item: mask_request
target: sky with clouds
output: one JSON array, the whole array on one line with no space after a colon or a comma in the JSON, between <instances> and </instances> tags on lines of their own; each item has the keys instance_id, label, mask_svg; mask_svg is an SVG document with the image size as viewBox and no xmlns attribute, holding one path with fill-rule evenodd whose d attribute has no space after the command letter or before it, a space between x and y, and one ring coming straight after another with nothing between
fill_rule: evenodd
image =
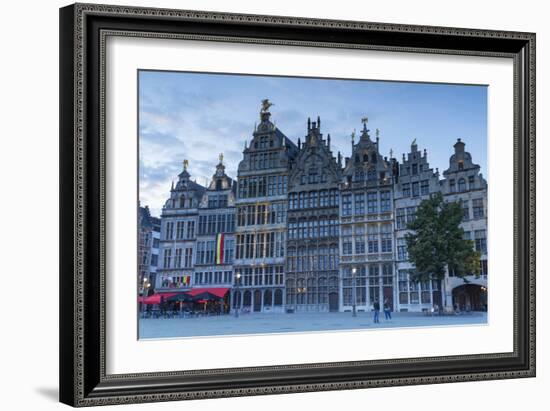
<instances>
[{"instance_id":1,"label":"sky with clouds","mask_svg":"<svg viewBox=\"0 0 550 411\"><path fill-rule=\"evenodd\" d=\"M376 127L380 130L380 153L388 157L391 148L397 159L410 150L410 143L415 137L420 150L427 149L429 164L441 172L447 168L457 137L461 139L487 179L487 90L486 86L329 79L150 71L139 71L139 184L141 205L148 205L153 215L159 215L163 204L168 197L171 183L181 171L184 158L189 160L189 172L197 182L204 185L213 175L219 153L223 152L227 175L235 177L245 143L251 140L255 122L259 121L260 101L267 97L273 102L271 119L284 134L295 142L306 134L308 116L313 121L321 117L321 130L325 136L330 133L333 152L341 151L344 157L351 155L351 132L362 128L361 118L368 116L368 126L374 139Z\"/></svg>"}]
</instances>

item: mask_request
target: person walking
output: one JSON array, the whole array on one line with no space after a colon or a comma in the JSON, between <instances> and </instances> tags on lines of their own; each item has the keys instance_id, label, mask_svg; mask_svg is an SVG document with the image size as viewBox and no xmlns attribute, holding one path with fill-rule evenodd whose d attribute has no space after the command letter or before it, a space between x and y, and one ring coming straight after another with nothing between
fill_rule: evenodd
<instances>
[{"instance_id":1,"label":"person walking","mask_svg":"<svg viewBox=\"0 0 550 411\"><path fill-rule=\"evenodd\" d=\"M380 305L378 301L379 300L375 300L373 304L374 316L373 322L375 323L379 323L379 317Z\"/></svg>"},{"instance_id":2,"label":"person walking","mask_svg":"<svg viewBox=\"0 0 550 411\"><path fill-rule=\"evenodd\" d=\"M384 305L383 305L385 317L385 320L390 320L392 319L391 314L391 310L389 302L387 298L384 301Z\"/></svg>"}]
</instances>

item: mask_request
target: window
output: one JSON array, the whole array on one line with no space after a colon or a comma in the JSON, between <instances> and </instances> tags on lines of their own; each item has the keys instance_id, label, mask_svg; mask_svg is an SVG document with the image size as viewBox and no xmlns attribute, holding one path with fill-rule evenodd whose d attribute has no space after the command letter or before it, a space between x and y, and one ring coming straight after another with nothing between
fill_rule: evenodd
<instances>
[{"instance_id":1,"label":"window","mask_svg":"<svg viewBox=\"0 0 550 411\"><path fill-rule=\"evenodd\" d=\"M321 191L320 192L320 207L327 207L329 204L329 198L328 194L329 194L327 190L323 190Z\"/></svg>"},{"instance_id":2,"label":"window","mask_svg":"<svg viewBox=\"0 0 550 411\"><path fill-rule=\"evenodd\" d=\"M379 248L378 246L379 238L377 229L376 225L371 227L369 225L368 240L368 253L378 253Z\"/></svg>"},{"instance_id":3,"label":"window","mask_svg":"<svg viewBox=\"0 0 550 411\"><path fill-rule=\"evenodd\" d=\"M361 215L365 213L365 198L364 193L358 193L356 194L355 195L355 215Z\"/></svg>"},{"instance_id":4,"label":"window","mask_svg":"<svg viewBox=\"0 0 550 411\"><path fill-rule=\"evenodd\" d=\"M318 192L316 191L313 191L309 192L309 207L312 208L316 208L318 207L317 200L318 196Z\"/></svg>"},{"instance_id":5,"label":"window","mask_svg":"<svg viewBox=\"0 0 550 411\"><path fill-rule=\"evenodd\" d=\"M297 193L290 193L289 196L289 209L296 209L297 207Z\"/></svg>"},{"instance_id":6,"label":"window","mask_svg":"<svg viewBox=\"0 0 550 411\"><path fill-rule=\"evenodd\" d=\"M381 227L381 252L383 253L387 253L392 252L392 229L391 224L383 224Z\"/></svg>"},{"instance_id":7,"label":"window","mask_svg":"<svg viewBox=\"0 0 550 411\"><path fill-rule=\"evenodd\" d=\"M470 190L472 190L476 188L475 183L475 175L474 177L473 175L468 177L468 185Z\"/></svg>"},{"instance_id":8,"label":"window","mask_svg":"<svg viewBox=\"0 0 550 411\"><path fill-rule=\"evenodd\" d=\"M171 254L172 250L170 249L164 249L164 255L163 264L163 268L170 268L171 266Z\"/></svg>"},{"instance_id":9,"label":"window","mask_svg":"<svg viewBox=\"0 0 550 411\"><path fill-rule=\"evenodd\" d=\"M369 214L378 212L378 204L377 193L375 192L371 192L367 193L367 211Z\"/></svg>"},{"instance_id":10,"label":"window","mask_svg":"<svg viewBox=\"0 0 550 411\"><path fill-rule=\"evenodd\" d=\"M407 224L406 219L406 209L404 208L400 208L396 210L396 223L397 229L405 229Z\"/></svg>"},{"instance_id":11,"label":"window","mask_svg":"<svg viewBox=\"0 0 550 411\"><path fill-rule=\"evenodd\" d=\"M402 189L403 197L410 197L410 185L409 183L405 183L402 185Z\"/></svg>"},{"instance_id":12,"label":"window","mask_svg":"<svg viewBox=\"0 0 550 411\"><path fill-rule=\"evenodd\" d=\"M417 207L407 207L406 210L406 214L407 224L412 222L415 220L416 216Z\"/></svg>"},{"instance_id":13,"label":"window","mask_svg":"<svg viewBox=\"0 0 550 411\"><path fill-rule=\"evenodd\" d=\"M342 196L342 214L343 216L347 216L351 215L351 194L347 194Z\"/></svg>"},{"instance_id":14,"label":"window","mask_svg":"<svg viewBox=\"0 0 550 411\"><path fill-rule=\"evenodd\" d=\"M217 208L218 206L218 196L216 195L211 195L209 196L208 197L208 208Z\"/></svg>"},{"instance_id":15,"label":"window","mask_svg":"<svg viewBox=\"0 0 550 411\"><path fill-rule=\"evenodd\" d=\"M480 260L480 274L483 275L488 275L488 271L487 260Z\"/></svg>"},{"instance_id":16,"label":"window","mask_svg":"<svg viewBox=\"0 0 550 411\"><path fill-rule=\"evenodd\" d=\"M183 249L179 248L176 249L175 260L175 264L174 268L181 268L182 266L182 253Z\"/></svg>"},{"instance_id":17,"label":"window","mask_svg":"<svg viewBox=\"0 0 550 411\"><path fill-rule=\"evenodd\" d=\"M412 163L412 174L414 175L418 174L418 166L415 162L413 165Z\"/></svg>"},{"instance_id":18,"label":"window","mask_svg":"<svg viewBox=\"0 0 550 411\"><path fill-rule=\"evenodd\" d=\"M420 188L421 194L422 195L428 195L429 193L429 181L427 180L423 180L422 179Z\"/></svg>"},{"instance_id":19,"label":"window","mask_svg":"<svg viewBox=\"0 0 550 411\"><path fill-rule=\"evenodd\" d=\"M408 256L405 238L398 238L397 241L397 248L398 260L403 261L404 261L408 260Z\"/></svg>"},{"instance_id":20,"label":"window","mask_svg":"<svg viewBox=\"0 0 550 411\"><path fill-rule=\"evenodd\" d=\"M165 239L169 240L173 239L174 223L172 222L167 222L166 225Z\"/></svg>"},{"instance_id":21,"label":"window","mask_svg":"<svg viewBox=\"0 0 550 411\"><path fill-rule=\"evenodd\" d=\"M355 254L364 254L365 252L365 240L364 236L360 235L362 236L356 236L355 239Z\"/></svg>"},{"instance_id":22,"label":"window","mask_svg":"<svg viewBox=\"0 0 550 411\"><path fill-rule=\"evenodd\" d=\"M460 160L459 162L458 160L458 170L463 170L464 168L464 161Z\"/></svg>"},{"instance_id":23,"label":"window","mask_svg":"<svg viewBox=\"0 0 550 411\"><path fill-rule=\"evenodd\" d=\"M313 168L309 170L308 179L308 183L310 184L314 184L318 182L318 170L315 168Z\"/></svg>"},{"instance_id":24,"label":"window","mask_svg":"<svg viewBox=\"0 0 550 411\"><path fill-rule=\"evenodd\" d=\"M484 210L483 199L479 198L481 199L475 199L472 201L473 209L473 218L476 219L483 218L484 216Z\"/></svg>"},{"instance_id":25,"label":"window","mask_svg":"<svg viewBox=\"0 0 550 411\"><path fill-rule=\"evenodd\" d=\"M343 255L351 255L352 253L352 235L351 227L344 227L342 231L342 251Z\"/></svg>"},{"instance_id":26,"label":"window","mask_svg":"<svg viewBox=\"0 0 550 411\"><path fill-rule=\"evenodd\" d=\"M336 189L331 189L329 193L329 206L338 206L339 196L338 190Z\"/></svg>"},{"instance_id":27,"label":"window","mask_svg":"<svg viewBox=\"0 0 550 411\"><path fill-rule=\"evenodd\" d=\"M413 182L412 185L412 196L414 197L418 197L420 195L419 188L419 183L417 182Z\"/></svg>"},{"instance_id":28,"label":"window","mask_svg":"<svg viewBox=\"0 0 550 411\"><path fill-rule=\"evenodd\" d=\"M195 221L188 221L187 228L187 238L189 239L194 238Z\"/></svg>"},{"instance_id":29,"label":"window","mask_svg":"<svg viewBox=\"0 0 550 411\"><path fill-rule=\"evenodd\" d=\"M486 232L485 230L484 230L476 230L475 233L475 249L482 254L487 254Z\"/></svg>"},{"instance_id":30,"label":"window","mask_svg":"<svg viewBox=\"0 0 550 411\"><path fill-rule=\"evenodd\" d=\"M469 212L469 201L467 200L463 200L461 206L462 204L463 216L463 221L467 221L470 219Z\"/></svg>"},{"instance_id":31,"label":"window","mask_svg":"<svg viewBox=\"0 0 550 411\"><path fill-rule=\"evenodd\" d=\"M380 192L380 211L383 212L387 212L391 211L391 195L390 191L384 191Z\"/></svg>"},{"instance_id":32,"label":"window","mask_svg":"<svg viewBox=\"0 0 550 411\"><path fill-rule=\"evenodd\" d=\"M184 235L184 222L182 221L178 221L176 224L176 238L178 239L182 239Z\"/></svg>"},{"instance_id":33,"label":"window","mask_svg":"<svg viewBox=\"0 0 550 411\"><path fill-rule=\"evenodd\" d=\"M304 192L300 192L298 195L299 202L298 207L299 209L305 208L306 198L306 194L308 194Z\"/></svg>"},{"instance_id":34,"label":"window","mask_svg":"<svg viewBox=\"0 0 550 411\"><path fill-rule=\"evenodd\" d=\"M193 249L191 248L186 248L185 251L184 267L187 268L188 268L192 267L193 263L192 259L193 257Z\"/></svg>"},{"instance_id":35,"label":"window","mask_svg":"<svg viewBox=\"0 0 550 411\"><path fill-rule=\"evenodd\" d=\"M454 179L450 179L452 180L449 180L449 186L450 192L456 192L456 184Z\"/></svg>"},{"instance_id":36,"label":"window","mask_svg":"<svg viewBox=\"0 0 550 411\"><path fill-rule=\"evenodd\" d=\"M458 191L461 192L466 191L466 180L464 178L460 178L458 181Z\"/></svg>"}]
</instances>

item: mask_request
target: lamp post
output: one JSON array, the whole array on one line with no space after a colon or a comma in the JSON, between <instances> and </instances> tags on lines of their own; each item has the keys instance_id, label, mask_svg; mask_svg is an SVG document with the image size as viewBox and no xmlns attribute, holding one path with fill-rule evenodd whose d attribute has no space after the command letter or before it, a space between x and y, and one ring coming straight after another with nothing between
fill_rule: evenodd
<instances>
[{"instance_id":1,"label":"lamp post","mask_svg":"<svg viewBox=\"0 0 550 411\"><path fill-rule=\"evenodd\" d=\"M351 271L352 273L352 308L353 306L352 316L355 317L357 316L356 309L356 271L357 271L356 267L353 267Z\"/></svg>"},{"instance_id":2,"label":"lamp post","mask_svg":"<svg viewBox=\"0 0 550 411\"><path fill-rule=\"evenodd\" d=\"M238 271L235 275L235 290L234 294L235 298L234 304L235 306L235 317L238 318L239 314L239 309L238 305L240 304L240 296L239 291L240 279L241 275Z\"/></svg>"},{"instance_id":3,"label":"lamp post","mask_svg":"<svg viewBox=\"0 0 550 411\"><path fill-rule=\"evenodd\" d=\"M148 297L148 290L151 285L149 282L147 277L145 277L143 278L142 291L142 297L144 298ZM145 311L145 304L142 303L142 310Z\"/></svg>"},{"instance_id":4,"label":"lamp post","mask_svg":"<svg viewBox=\"0 0 550 411\"><path fill-rule=\"evenodd\" d=\"M297 306L299 297L301 294L305 294L307 292L307 288L305 287L297 287L296 290L296 295L295 308L295 312L297 312Z\"/></svg>"}]
</instances>

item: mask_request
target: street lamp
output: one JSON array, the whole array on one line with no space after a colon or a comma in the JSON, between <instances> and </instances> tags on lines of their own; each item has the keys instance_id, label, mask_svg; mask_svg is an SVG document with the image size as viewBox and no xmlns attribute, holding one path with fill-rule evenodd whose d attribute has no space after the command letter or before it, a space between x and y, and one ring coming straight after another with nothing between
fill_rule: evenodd
<instances>
[{"instance_id":1,"label":"street lamp","mask_svg":"<svg viewBox=\"0 0 550 411\"><path fill-rule=\"evenodd\" d=\"M142 291L142 297L144 298L148 297L148 290L151 285L149 282L147 277L145 277L143 278ZM142 310L145 311L145 304L142 304Z\"/></svg>"},{"instance_id":2,"label":"street lamp","mask_svg":"<svg viewBox=\"0 0 550 411\"><path fill-rule=\"evenodd\" d=\"M296 295L295 308L295 312L297 312L297 308L299 296L302 294L304 294L307 292L307 288L305 287L297 287L296 290Z\"/></svg>"},{"instance_id":3,"label":"street lamp","mask_svg":"<svg viewBox=\"0 0 550 411\"><path fill-rule=\"evenodd\" d=\"M356 271L357 271L356 267L353 267L351 271L352 273L352 301L353 307L352 316L355 317L357 316L356 309Z\"/></svg>"},{"instance_id":4,"label":"street lamp","mask_svg":"<svg viewBox=\"0 0 550 411\"><path fill-rule=\"evenodd\" d=\"M234 303L235 307L235 316L237 319L239 315L238 310L239 312L238 302L240 305L240 296L239 291L240 279L241 275L238 271L235 275L235 291L234 293L235 299ZM237 301L237 296L239 297Z\"/></svg>"}]
</instances>

